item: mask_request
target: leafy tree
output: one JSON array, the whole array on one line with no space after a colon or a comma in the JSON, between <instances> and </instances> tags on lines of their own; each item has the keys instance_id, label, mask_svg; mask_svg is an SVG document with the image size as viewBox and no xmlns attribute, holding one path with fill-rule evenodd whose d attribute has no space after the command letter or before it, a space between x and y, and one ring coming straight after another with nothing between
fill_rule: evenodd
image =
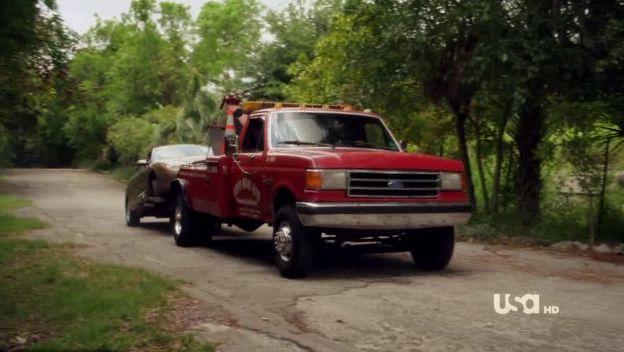
<instances>
[{"instance_id":1,"label":"leafy tree","mask_svg":"<svg viewBox=\"0 0 624 352\"><path fill-rule=\"evenodd\" d=\"M144 158L152 147L155 140L156 127L157 126L145 119L132 117L129 117L121 119L111 126L107 134L107 139L119 156L120 161L124 163L132 163L140 158Z\"/></svg>"},{"instance_id":2,"label":"leafy tree","mask_svg":"<svg viewBox=\"0 0 624 352\"><path fill-rule=\"evenodd\" d=\"M188 6L163 1L157 6L156 1L134 1L131 5L130 11L122 16L122 20L99 21L84 37L85 48L78 52L72 62L72 75L80 88L80 97L70 110L70 119L64 128L73 145L79 152L79 157L89 159L97 158L107 146L107 129L123 116L142 116L147 112L165 106L182 104L187 98L188 81L191 75L191 70L188 64L190 54L189 47L193 30Z\"/></svg>"},{"instance_id":3,"label":"leafy tree","mask_svg":"<svg viewBox=\"0 0 624 352\"><path fill-rule=\"evenodd\" d=\"M434 1L377 2L352 1L347 4L346 15L334 22L336 28L328 37L321 39L317 47L317 58L300 71L301 91L321 92L320 98L337 98L333 94L357 101L366 101L368 96L379 101L372 106L383 106L382 110L394 116L409 117L411 111L418 111L417 105L423 106L423 92L435 103L445 102L455 117L455 126L460 155L465 164L470 187L469 192L471 200L475 203L465 125L469 118L473 99L481 84L487 61L491 55L482 44L498 29L495 19L500 6L494 6L488 1L441 4ZM336 86L349 89L336 89Z\"/></svg>"},{"instance_id":4,"label":"leafy tree","mask_svg":"<svg viewBox=\"0 0 624 352\"><path fill-rule=\"evenodd\" d=\"M203 6L197 20L197 29L199 37L199 41L192 54L192 65L206 80L215 83L225 91L240 90L245 86L244 81L248 77L247 66L259 46L262 24L260 17L261 5L255 0L226 0L222 1L208 1Z\"/></svg>"},{"instance_id":5,"label":"leafy tree","mask_svg":"<svg viewBox=\"0 0 624 352\"><path fill-rule=\"evenodd\" d=\"M71 90L66 81L66 68L70 52L74 42L74 34L65 27L53 0L27 0L15 3L3 2L0 6L0 40L3 44L3 49L0 53L0 94L2 103L0 107L0 124L7 133L6 137L0 139L0 148L6 151L3 157L19 163L43 162L52 155L49 151L60 148L62 152L66 152L63 141L56 140L49 144L45 136L52 136L59 132L58 127L63 115L58 116L54 114L65 107Z\"/></svg>"},{"instance_id":6,"label":"leafy tree","mask_svg":"<svg viewBox=\"0 0 624 352\"><path fill-rule=\"evenodd\" d=\"M514 64L517 75L517 86L522 99L519 111L519 117L514 126L514 137L519 153L518 209L525 224L531 224L540 214L540 192L542 188L540 146L547 132L548 122L547 108L549 96L560 96L568 99L587 100L595 99L600 91L594 83L601 75L598 69L599 62L609 55L611 49L603 44L611 41L609 32L614 21L621 23L624 6L615 2L554 1L550 2L525 0L512 2L510 12L516 14L509 19L509 34L506 38L514 43ZM621 68L618 68L620 75L615 75L615 81L621 82ZM622 91L622 85L615 90Z\"/></svg>"},{"instance_id":7,"label":"leafy tree","mask_svg":"<svg viewBox=\"0 0 624 352\"><path fill-rule=\"evenodd\" d=\"M289 67L298 61L303 62L310 62L314 57L314 47L320 38L329 33L331 21L341 13L342 0L298 0L291 2L283 11L269 11L265 18L271 38L270 42L263 44L259 54L258 61L255 65L255 69L252 96L258 99L282 100L286 99L286 90L293 78L289 72Z\"/></svg>"}]
</instances>

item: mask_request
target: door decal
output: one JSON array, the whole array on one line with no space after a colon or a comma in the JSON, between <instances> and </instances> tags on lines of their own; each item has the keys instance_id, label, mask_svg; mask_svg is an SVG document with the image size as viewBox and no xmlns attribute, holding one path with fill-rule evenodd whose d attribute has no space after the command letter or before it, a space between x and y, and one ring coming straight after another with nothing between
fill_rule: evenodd
<instances>
[{"instance_id":1,"label":"door decal","mask_svg":"<svg viewBox=\"0 0 624 352\"><path fill-rule=\"evenodd\" d=\"M235 198L240 207L239 208L240 215L255 218L259 218L261 214L259 207L261 199L261 193L257 186L253 182L250 178L242 177L235 185L233 191Z\"/></svg>"}]
</instances>

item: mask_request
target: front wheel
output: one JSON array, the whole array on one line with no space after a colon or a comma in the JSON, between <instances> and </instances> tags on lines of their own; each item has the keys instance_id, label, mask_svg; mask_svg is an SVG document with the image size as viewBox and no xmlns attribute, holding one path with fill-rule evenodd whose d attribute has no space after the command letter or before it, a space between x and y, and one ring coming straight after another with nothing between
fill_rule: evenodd
<instances>
[{"instance_id":1,"label":"front wheel","mask_svg":"<svg viewBox=\"0 0 624 352\"><path fill-rule=\"evenodd\" d=\"M303 277L308 273L312 266L320 237L320 232L303 227L300 222L293 207L289 205L281 208L277 213L273 226L273 240L276 262L281 275L288 278L299 278Z\"/></svg>"},{"instance_id":2,"label":"front wheel","mask_svg":"<svg viewBox=\"0 0 624 352\"><path fill-rule=\"evenodd\" d=\"M453 227L443 227L420 231L413 235L410 251L414 262L418 268L429 271L435 271L444 269L450 261L453 254L455 241Z\"/></svg>"}]
</instances>

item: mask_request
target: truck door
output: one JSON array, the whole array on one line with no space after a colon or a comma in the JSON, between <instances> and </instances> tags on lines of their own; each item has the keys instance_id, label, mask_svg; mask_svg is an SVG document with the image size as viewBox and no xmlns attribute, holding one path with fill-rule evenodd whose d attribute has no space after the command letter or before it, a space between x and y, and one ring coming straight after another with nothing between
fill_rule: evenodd
<instances>
[{"instance_id":1,"label":"truck door","mask_svg":"<svg viewBox=\"0 0 624 352\"><path fill-rule=\"evenodd\" d=\"M239 152L234 155L234 161L231 167L232 190L235 201L235 205L234 215L245 218L262 219L262 204L266 201L262 198L268 193L264 190L263 178L264 174L266 154L265 149L265 119L263 115L250 116L242 132L242 139Z\"/></svg>"}]
</instances>

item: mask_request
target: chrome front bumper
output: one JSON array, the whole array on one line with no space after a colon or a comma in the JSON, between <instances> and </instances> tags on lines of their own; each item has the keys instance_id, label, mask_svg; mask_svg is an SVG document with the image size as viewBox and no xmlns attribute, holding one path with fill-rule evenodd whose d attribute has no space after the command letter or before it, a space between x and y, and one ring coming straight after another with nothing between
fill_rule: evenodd
<instances>
[{"instance_id":1,"label":"chrome front bumper","mask_svg":"<svg viewBox=\"0 0 624 352\"><path fill-rule=\"evenodd\" d=\"M304 226L325 228L373 230L396 230L451 226L466 224L470 219L472 207L467 204L443 203L322 203L296 202L297 213L301 222Z\"/></svg>"}]
</instances>

